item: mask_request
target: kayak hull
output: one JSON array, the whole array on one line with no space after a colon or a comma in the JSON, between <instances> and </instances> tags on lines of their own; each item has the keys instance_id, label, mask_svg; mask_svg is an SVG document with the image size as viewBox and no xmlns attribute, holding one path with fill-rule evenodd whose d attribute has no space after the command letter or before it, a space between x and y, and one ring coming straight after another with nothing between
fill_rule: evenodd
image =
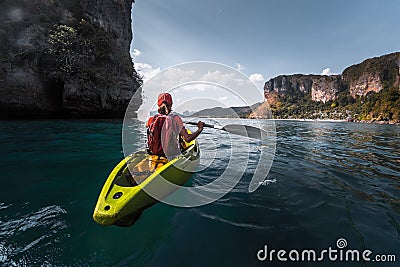
<instances>
[{"instance_id":1,"label":"kayak hull","mask_svg":"<svg viewBox=\"0 0 400 267\"><path fill-rule=\"evenodd\" d=\"M145 150L138 151L124 158L112 171L106 181L102 189L93 213L93 219L98 223L106 226L110 225L129 226L133 224L144 210L167 197L178 189L178 186L184 185L193 175L199 163L200 157L200 152L197 141L192 141L181 155L168 162L165 159L162 166L154 170L154 156L148 155Z\"/></svg>"}]
</instances>

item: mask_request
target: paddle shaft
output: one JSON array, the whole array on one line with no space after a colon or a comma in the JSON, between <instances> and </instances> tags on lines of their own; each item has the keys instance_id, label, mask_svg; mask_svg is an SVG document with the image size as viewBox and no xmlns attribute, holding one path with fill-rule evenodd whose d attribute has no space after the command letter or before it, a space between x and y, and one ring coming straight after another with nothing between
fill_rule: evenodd
<instances>
[{"instance_id":1,"label":"paddle shaft","mask_svg":"<svg viewBox=\"0 0 400 267\"><path fill-rule=\"evenodd\" d=\"M234 134L257 139L262 139L262 130L253 126L242 125L234 124L225 125L224 127L220 126L217 125L217 126L204 123L204 127L212 128L225 131ZM185 122L185 123L193 125L197 125L197 123L195 122Z\"/></svg>"},{"instance_id":2,"label":"paddle shaft","mask_svg":"<svg viewBox=\"0 0 400 267\"><path fill-rule=\"evenodd\" d=\"M208 124L204 123L204 127L212 128L216 128L214 127L216 126ZM197 127L197 122L189 122L185 121L184 123L192 125L196 125Z\"/></svg>"}]
</instances>

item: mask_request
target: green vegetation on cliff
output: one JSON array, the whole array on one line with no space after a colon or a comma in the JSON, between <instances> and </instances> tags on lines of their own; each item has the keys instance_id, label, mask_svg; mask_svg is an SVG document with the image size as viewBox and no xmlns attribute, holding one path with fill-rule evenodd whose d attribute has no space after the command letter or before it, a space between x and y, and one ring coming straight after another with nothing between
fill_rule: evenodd
<instances>
[{"instance_id":1,"label":"green vegetation on cliff","mask_svg":"<svg viewBox=\"0 0 400 267\"><path fill-rule=\"evenodd\" d=\"M273 87L271 82L267 82L265 94L270 105L272 113L275 118L279 118L286 119L290 118L305 119L338 119L356 121L383 121L400 122L400 102L399 75L400 53L394 53L385 56L369 59L359 64L347 68L343 73L340 88L334 97L326 102L313 100L311 96L311 90L306 91L294 90L282 90L282 87ZM299 80L299 74L294 79ZM303 79L308 79L306 75ZM326 91L331 88L325 88Z\"/></svg>"},{"instance_id":2,"label":"green vegetation on cliff","mask_svg":"<svg viewBox=\"0 0 400 267\"><path fill-rule=\"evenodd\" d=\"M114 1L100 0L95 1L73 0L2 0L0 4L0 117L11 118L52 117L122 117L134 93L139 89L142 82L133 65L129 52L132 37L131 20L131 9L133 0Z\"/></svg>"},{"instance_id":3,"label":"green vegetation on cliff","mask_svg":"<svg viewBox=\"0 0 400 267\"><path fill-rule=\"evenodd\" d=\"M375 93L371 92L364 97L357 98L355 105L351 106L358 114L355 118L361 120L368 120L391 121L400 122L400 93L398 88L391 87L383 89L380 93Z\"/></svg>"},{"instance_id":4,"label":"green vegetation on cliff","mask_svg":"<svg viewBox=\"0 0 400 267\"><path fill-rule=\"evenodd\" d=\"M283 97L276 103L271 106L271 110L275 118L279 118L286 119L290 118L309 119L317 119L362 120L368 120L391 121L400 122L400 95L399 90L393 87L389 87L378 93L370 92L366 96L353 98L347 93L341 93L336 100L331 100L325 103L312 100L308 98Z\"/></svg>"}]
</instances>

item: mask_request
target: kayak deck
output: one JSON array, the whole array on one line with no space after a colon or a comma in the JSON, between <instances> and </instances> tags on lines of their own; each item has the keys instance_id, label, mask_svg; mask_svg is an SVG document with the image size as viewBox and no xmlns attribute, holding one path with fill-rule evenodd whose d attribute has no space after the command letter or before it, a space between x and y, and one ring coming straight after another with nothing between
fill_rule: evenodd
<instances>
[{"instance_id":1,"label":"kayak deck","mask_svg":"<svg viewBox=\"0 0 400 267\"><path fill-rule=\"evenodd\" d=\"M186 150L179 156L169 161L165 158L147 154L145 150L138 151L128 156L119 163L113 170L106 181L100 194L93 215L94 220L101 225L110 225L129 226L133 224L143 210L171 194L177 189L176 185L182 185L187 182L194 173L198 165L200 157L200 152L197 141L192 141Z\"/></svg>"}]
</instances>

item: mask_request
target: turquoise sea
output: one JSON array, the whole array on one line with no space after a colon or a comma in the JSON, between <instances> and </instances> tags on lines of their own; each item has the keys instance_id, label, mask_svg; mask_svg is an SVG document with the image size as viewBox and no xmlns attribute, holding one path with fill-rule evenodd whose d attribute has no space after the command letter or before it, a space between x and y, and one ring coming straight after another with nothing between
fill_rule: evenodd
<instances>
[{"instance_id":1,"label":"turquoise sea","mask_svg":"<svg viewBox=\"0 0 400 267\"><path fill-rule=\"evenodd\" d=\"M249 168L234 189L220 200L205 206L194 208L179 208L160 203L146 210L136 224L129 228L107 227L96 224L92 219L92 213L99 193L110 171L123 157L121 141L121 121L92 120L70 121L1 121L0 126L0 170L1 174L0 199L0 266L340 266L400 266L400 126L343 123L276 121L277 144L275 158L265 184L252 193L247 190L252 174L252 158ZM326 259L322 262L281 262L277 259L260 261L256 254L267 245L269 249L301 250L310 249L320 251L331 247L337 249L337 239L346 240L346 249L371 250L374 255L395 255L397 262L339 262ZM199 141L205 158L212 147L219 147L214 164L194 175L189 184L205 184L218 176L230 155L225 151L223 134L207 128ZM144 125L137 121L130 130L134 133L131 146L137 149L144 148ZM251 155L257 157L256 144ZM233 144L240 146L240 141Z\"/></svg>"}]
</instances>

